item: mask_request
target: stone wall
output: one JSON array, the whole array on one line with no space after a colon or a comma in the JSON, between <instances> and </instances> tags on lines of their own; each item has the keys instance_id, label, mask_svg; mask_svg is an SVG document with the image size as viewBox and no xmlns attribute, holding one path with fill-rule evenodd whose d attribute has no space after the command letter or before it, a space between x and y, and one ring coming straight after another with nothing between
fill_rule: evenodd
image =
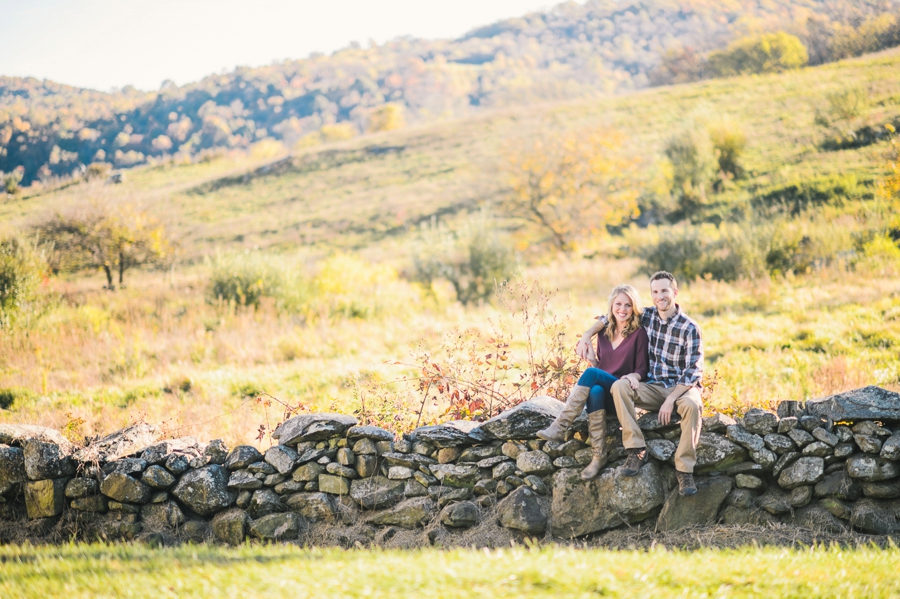
<instances>
[{"instance_id":1,"label":"stone wall","mask_svg":"<svg viewBox=\"0 0 900 599\"><path fill-rule=\"evenodd\" d=\"M666 532L701 526L785 523L825 532L900 533L900 395L875 387L866 388L805 403L782 402L775 413L754 408L736 420L720 414L704 419L695 474L700 493L687 499L677 494L672 460L679 434L677 425L661 426L652 412L640 417L651 459L634 478L620 474L624 451L617 422L609 418L610 463L593 482L581 482L580 471L590 460L585 414L579 417L567 442L543 442L534 435L558 414L562 404L550 398L536 398L483 423L460 421L419 428L400 438L375 426L359 426L354 417L337 414L303 414L281 424L273 434L279 443L263 452L252 446L227 447L220 441L201 443L192 438L161 440L157 428L140 423L78 449L54 430L34 426L0 425L0 524L8 542L27 537L9 533L20 529L33 536L57 529L80 538L110 540L142 538L207 540L235 544L250 538L315 544L327 538L353 539L345 530L376 542L406 531L417 531L412 544L465 534L468 529L565 541L641 522Z\"/></svg>"}]
</instances>

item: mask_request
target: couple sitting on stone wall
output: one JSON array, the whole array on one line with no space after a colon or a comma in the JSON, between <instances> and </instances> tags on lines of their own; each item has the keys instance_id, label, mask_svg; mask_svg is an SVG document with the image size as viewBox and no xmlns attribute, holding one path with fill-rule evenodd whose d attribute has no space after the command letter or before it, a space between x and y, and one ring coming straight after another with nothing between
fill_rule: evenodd
<instances>
[{"instance_id":1,"label":"couple sitting on stone wall","mask_svg":"<svg viewBox=\"0 0 900 599\"><path fill-rule=\"evenodd\" d=\"M651 276L650 285L653 306L642 310L637 293L630 285L619 285L610 294L608 311L583 336L576 348L578 355L593 364L582 375L573 389L562 412L549 427L537 433L541 439L562 441L568 428L587 404L589 434L592 447L592 460L580 476L585 480L593 479L606 464L606 412L614 406L622 431L622 442L627 451L623 474L635 476L648 458L644 436L637 423L635 408L658 412L659 423L666 426L671 420L673 408L681 417L681 435L674 458L680 495L694 495L697 489L692 476L701 428L701 411L702 346L699 326L684 313L675 301L678 293L677 282L672 274L662 271ZM592 342L593 335L598 336L595 352Z\"/></svg>"}]
</instances>

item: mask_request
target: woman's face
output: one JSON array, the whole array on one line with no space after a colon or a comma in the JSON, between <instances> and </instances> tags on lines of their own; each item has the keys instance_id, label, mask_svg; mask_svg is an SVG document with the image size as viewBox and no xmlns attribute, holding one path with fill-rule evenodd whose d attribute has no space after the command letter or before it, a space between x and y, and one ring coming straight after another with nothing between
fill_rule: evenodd
<instances>
[{"instance_id":1,"label":"woman's face","mask_svg":"<svg viewBox=\"0 0 900 599\"><path fill-rule=\"evenodd\" d=\"M633 305L629 297L626 294L622 293L614 298L612 308L612 312L618 323L622 325L627 323L634 313Z\"/></svg>"}]
</instances>

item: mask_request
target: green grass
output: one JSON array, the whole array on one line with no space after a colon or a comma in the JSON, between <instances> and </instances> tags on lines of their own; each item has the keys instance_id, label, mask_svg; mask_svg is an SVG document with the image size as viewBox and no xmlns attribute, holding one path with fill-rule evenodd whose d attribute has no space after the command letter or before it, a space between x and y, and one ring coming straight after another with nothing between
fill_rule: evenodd
<instances>
[{"instance_id":1,"label":"green grass","mask_svg":"<svg viewBox=\"0 0 900 599\"><path fill-rule=\"evenodd\" d=\"M896 597L900 590L900 552L896 549L856 548L698 550L691 552L582 550L552 547L540 549L375 551L312 550L281 546L228 549L186 546L157 550L136 546L79 545L54 548L14 547L0 548L0 596L12 599L23 597L133 597L137 598L192 597L438 598L487 597L494 599L530 597L594 597L665 598L669 597L866 598Z\"/></svg>"}]
</instances>

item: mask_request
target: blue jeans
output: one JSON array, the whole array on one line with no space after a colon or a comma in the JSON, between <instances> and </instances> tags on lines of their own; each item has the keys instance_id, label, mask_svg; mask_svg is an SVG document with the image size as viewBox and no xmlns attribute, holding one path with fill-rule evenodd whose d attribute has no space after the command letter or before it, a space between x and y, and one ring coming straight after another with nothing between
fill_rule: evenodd
<instances>
[{"instance_id":1,"label":"blue jeans","mask_svg":"<svg viewBox=\"0 0 900 599\"><path fill-rule=\"evenodd\" d=\"M601 410L614 410L614 405L610 391L613 383L620 379L598 368L591 367L586 369L579 379L577 385L591 388L587 402L587 412L591 413Z\"/></svg>"}]
</instances>

